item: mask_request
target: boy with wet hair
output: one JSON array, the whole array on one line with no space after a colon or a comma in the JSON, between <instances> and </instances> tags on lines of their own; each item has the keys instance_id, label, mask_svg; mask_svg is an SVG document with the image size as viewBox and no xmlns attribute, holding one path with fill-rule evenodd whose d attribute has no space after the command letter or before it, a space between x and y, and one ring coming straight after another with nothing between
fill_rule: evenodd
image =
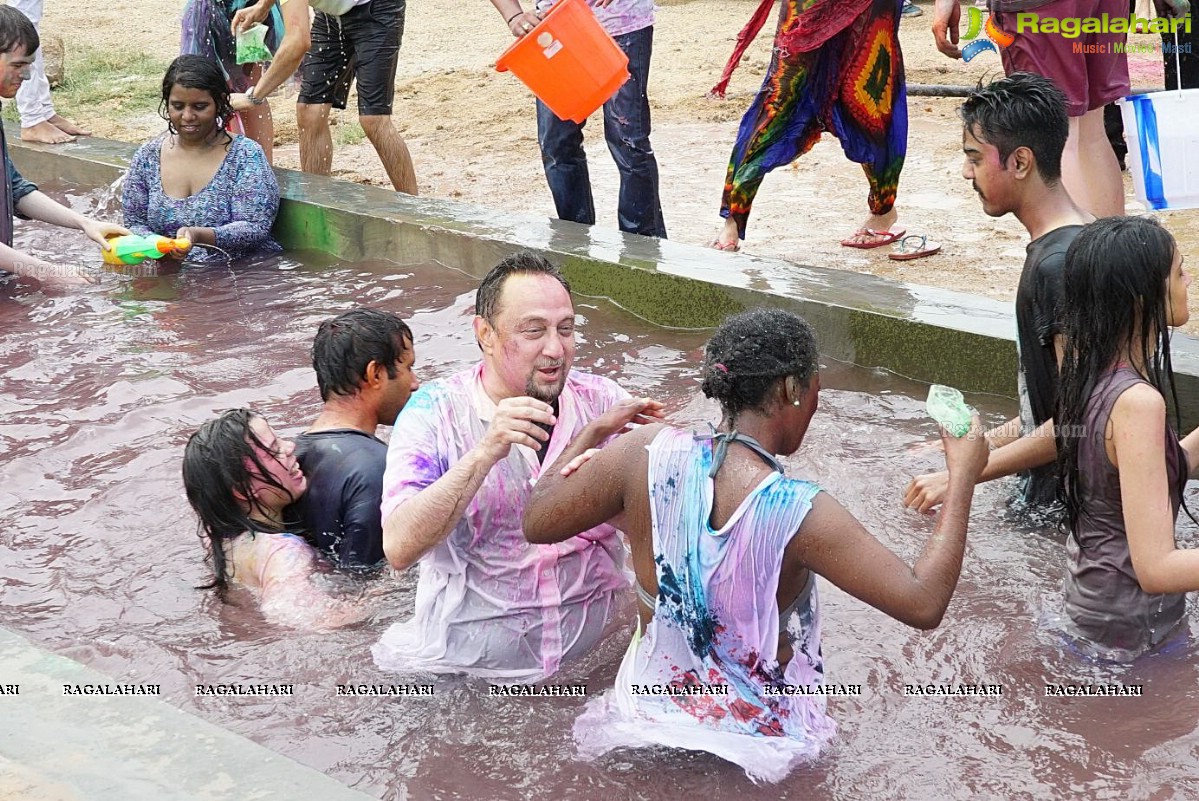
<instances>
[{"instance_id":1,"label":"boy with wet hair","mask_svg":"<svg viewBox=\"0 0 1199 801\"><path fill-rule=\"evenodd\" d=\"M375 436L377 427L391 425L420 383L412 371L415 357L411 330L396 314L362 306L321 323L312 346L312 361L325 407L307 431L296 439L296 455L308 482L308 489L296 509L312 543L342 567L373 567L384 562L382 526L380 511L387 445Z\"/></svg>"},{"instance_id":2,"label":"boy with wet hair","mask_svg":"<svg viewBox=\"0 0 1199 801\"><path fill-rule=\"evenodd\" d=\"M1062 353L1061 312L1059 305L1066 251L1076 235L1094 218L1075 204L1062 183L1061 163L1068 132L1065 95L1047 78L1030 73L1016 73L973 91L959 109L963 124L964 178L971 181L989 217L1013 213L1028 231L1031 239L1017 292L1016 305L1020 415L985 434L993 451L978 481L986 481L1024 471L1021 501L1030 507L1044 507L1056 503L1056 478L1052 463L1056 455L1052 423L1057 398L1058 370ZM927 513L942 502L949 478L944 471L915 477L906 490L904 505Z\"/></svg>"},{"instance_id":3,"label":"boy with wet hair","mask_svg":"<svg viewBox=\"0 0 1199 801\"><path fill-rule=\"evenodd\" d=\"M999 50L1005 73L1010 76L1023 72L1039 74L1052 80L1065 96L1069 122L1063 174L1064 184L1079 206L1095 216L1122 215L1125 209L1124 189L1117 158L1107 141L1103 110L1106 104L1131 93L1127 55L1121 49L1127 38L1126 32L1105 28L1098 32L1083 31L1079 21L1126 18L1128 0L987 0L991 24L1013 39ZM936 0L932 30L939 51L952 58L960 58L959 40L960 0ZM1187 0L1164 0L1170 6L1186 5ZM1051 30L1040 31L1040 22L1055 23ZM1020 20L1039 20L1036 30Z\"/></svg>"}]
</instances>

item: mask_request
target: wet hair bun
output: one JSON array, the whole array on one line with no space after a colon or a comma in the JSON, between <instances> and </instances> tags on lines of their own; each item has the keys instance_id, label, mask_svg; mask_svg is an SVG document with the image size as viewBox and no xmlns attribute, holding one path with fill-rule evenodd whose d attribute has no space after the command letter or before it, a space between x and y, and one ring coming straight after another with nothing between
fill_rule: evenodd
<instances>
[{"instance_id":1,"label":"wet hair bun","mask_svg":"<svg viewBox=\"0 0 1199 801\"><path fill-rule=\"evenodd\" d=\"M705 396L717 400L725 414L734 415L746 409L761 409L766 405L770 389L780 379L791 375L806 384L817 369L818 354L813 329L799 315L779 309L760 308L732 316L725 321L707 344L702 375L702 390Z\"/></svg>"},{"instance_id":2,"label":"wet hair bun","mask_svg":"<svg viewBox=\"0 0 1199 801\"><path fill-rule=\"evenodd\" d=\"M702 391L706 397L722 401L735 385L735 379L725 364L718 362L704 364L703 370Z\"/></svg>"}]
</instances>

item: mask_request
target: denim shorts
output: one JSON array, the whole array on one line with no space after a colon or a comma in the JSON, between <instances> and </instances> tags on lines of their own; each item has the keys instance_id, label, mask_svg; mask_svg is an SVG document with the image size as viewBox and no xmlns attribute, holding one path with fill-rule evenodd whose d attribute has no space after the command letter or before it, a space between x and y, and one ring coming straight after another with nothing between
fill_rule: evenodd
<instances>
[{"instance_id":1,"label":"denim shorts","mask_svg":"<svg viewBox=\"0 0 1199 801\"><path fill-rule=\"evenodd\" d=\"M371 0L338 17L321 12L315 12L311 34L311 46L300 67L302 86L297 102L308 104L329 104L338 109L346 109L351 80L357 79L359 116L391 115L392 111L395 77L404 24L405 0Z\"/></svg>"}]
</instances>

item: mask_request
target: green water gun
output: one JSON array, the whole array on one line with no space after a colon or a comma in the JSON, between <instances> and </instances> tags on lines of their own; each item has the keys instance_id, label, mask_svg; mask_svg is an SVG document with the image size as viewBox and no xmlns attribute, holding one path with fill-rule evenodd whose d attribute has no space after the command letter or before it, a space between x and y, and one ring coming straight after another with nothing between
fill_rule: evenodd
<instances>
[{"instance_id":1,"label":"green water gun","mask_svg":"<svg viewBox=\"0 0 1199 801\"><path fill-rule=\"evenodd\" d=\"M187 239L173 239L156 235L147 236L133 235L119 235L108 238L109 249L103 251L104 263L117 265L121 264L130 265L138 264L148 259L159 259L174 251L188 252L193 244Z\"/></svg>"}]
</instances>

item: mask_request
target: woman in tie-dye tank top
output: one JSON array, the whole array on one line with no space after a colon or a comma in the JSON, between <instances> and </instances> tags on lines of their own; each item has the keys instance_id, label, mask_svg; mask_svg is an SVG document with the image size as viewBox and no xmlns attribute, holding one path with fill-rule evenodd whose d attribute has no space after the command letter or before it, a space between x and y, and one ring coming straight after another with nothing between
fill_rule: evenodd
<instances>
[{"instance_id":1,"label":"woman in tie-dye tank top","mask_svg":"<svg viewBox=\"0 0 1199 801\"><path fill-rule=\"evenodd\" d=\"M961 567L974 480L988 453L981 436L945 440L951 488L934 533L914 566L908 566L871 535L852 515L813 482L788 478L775 454L792 455L800 446L817 407L819 382L814 334L805 321L788 311L760 309L729 318L706 347L703 392L721 404L722 420L712 432L696 434L660 424L642 426L598 451L568 450L540 479L525 513L525 536L533 543L557 542L624 512L640 600L640 625L620 668L614 690L590 702L573 729L582 757L593 757L618 747L663 745L710 752L741 766L753 780L780 781L802 760L815 756L836 729L826 712L826 679L820 640L821 620L815 573L902 622L921 628L936 628L949 602Z\"/></svg>"}]
</instances>

